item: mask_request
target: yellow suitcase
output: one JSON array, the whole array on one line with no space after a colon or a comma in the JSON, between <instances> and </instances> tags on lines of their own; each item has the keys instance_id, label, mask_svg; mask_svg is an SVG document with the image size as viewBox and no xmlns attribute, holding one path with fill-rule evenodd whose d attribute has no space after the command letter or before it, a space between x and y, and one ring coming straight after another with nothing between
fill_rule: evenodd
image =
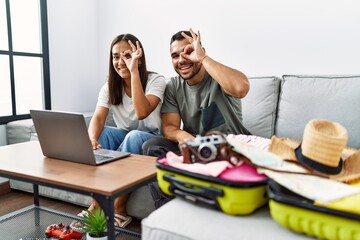
<instances>
[{"instance_id":1,"label":"yellow suitcase","mask_svg":"<svg viewBox=\"0 0 360 240\"><path fill-rule=\"evenodd\" d=\"M204 205L220 210L225 213L232 215L246 215L251 213L268 202L268 198L266 192L266 187L267 177L258 175L254 178L250 177L257 174L254 168L244 163L236 169L232 169L234 174L232 180L208 176L183 170L167 165L161 164L158 159L156 164L157 168L157 178L160 189L165 193L177 197L181 197L194 203ZM242 175L242 180L238 181L235 177ZM246 178L249 176L250 181L244 181L244 177Z\"/></svg>"},{"instance_id":2,"label":"yellow suitcase","mask_svg":"<svg viewBox=\"0 0 360 240\"><path fill-rule=\"evenodd\" d=\"M335 202L327 207L318 205L312 201L302 197L288 190L272 180L268 180L267 190L269 197L269 205L272 218L282 226L293 231L322 239L338 240L360 240L360 214L359 210L360 204L360 195L350 196L351 200L350 201L345 199Z\"/></svg>"}]
</instances>

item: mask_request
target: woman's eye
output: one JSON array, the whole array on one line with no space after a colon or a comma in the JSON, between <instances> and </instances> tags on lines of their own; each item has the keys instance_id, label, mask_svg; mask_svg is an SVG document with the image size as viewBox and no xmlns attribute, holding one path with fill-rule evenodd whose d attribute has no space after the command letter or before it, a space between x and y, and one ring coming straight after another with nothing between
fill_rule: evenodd
<instances>
[{"instance_id":1,"label":"woman's eye","mask_svg":"<svg viewBox=\"0 0 360 240\"><path fill-rule=\"evenodd\" d=\"M128 52L125 56L127 59L131 58L131 56Z\"/></svg>"}]
</instances>

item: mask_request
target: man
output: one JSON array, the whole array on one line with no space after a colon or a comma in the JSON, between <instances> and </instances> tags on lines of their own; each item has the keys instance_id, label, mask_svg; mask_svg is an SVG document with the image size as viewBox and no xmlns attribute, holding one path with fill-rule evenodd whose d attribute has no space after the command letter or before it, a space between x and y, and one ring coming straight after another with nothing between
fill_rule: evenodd
<instances>
[{"instance_id":1,"label":"man","mask_svg":"<svg viewBox=\"0 0 360 240\"><path fill-rule=\"evenodd\" d=\"M247 78L242 72L224 65L214 60L206 54L205 49L201 45L201 38L199 30L196 35L191 28L190 31L182 31L178 32L171 38L170 49L173 67L179 75L172 78L166 87L163 106L161 111L162 115L162 133L164 137L154 137L143 144L143 154L148 155L162 157L169 151L173 152L180 155L179 143L183 142L186 139L192 139L197 135L205 135L207 132L216 130L226 134L251 134L242 124L242 119L241 98L245 97L249 90L249 83ZM181 121L184 127L181 129Z\"/></svg>"}]
</instances>

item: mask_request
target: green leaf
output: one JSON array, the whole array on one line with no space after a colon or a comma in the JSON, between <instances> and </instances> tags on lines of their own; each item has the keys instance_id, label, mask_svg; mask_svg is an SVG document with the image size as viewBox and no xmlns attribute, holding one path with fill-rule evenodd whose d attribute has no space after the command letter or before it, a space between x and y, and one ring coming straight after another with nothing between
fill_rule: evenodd
<instances>
[{"instance_id":1,"label":"green leaf","mask_svg":"<svg viewBox=\"0 0 360 240\"><path fill-rule=\"evenodd\" d=\"M83 230L88 233L92 236L94 237L98 237L105 236L107 225L106 217L103 211L99 208L94 208L94 210L92 214L89 210L85 210L87 211L87 217L85 214L83 221Z\"/></svg>"}]
</instances>

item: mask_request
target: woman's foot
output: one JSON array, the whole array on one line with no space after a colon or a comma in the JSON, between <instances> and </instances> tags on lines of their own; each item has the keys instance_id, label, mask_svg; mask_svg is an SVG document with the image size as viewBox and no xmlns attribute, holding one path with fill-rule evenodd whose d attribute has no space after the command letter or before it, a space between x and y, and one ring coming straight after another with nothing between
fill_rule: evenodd
<instances>
[{"instance_id":1,"label":"woman's foot","mask_svg":"<svg viewBox=\"0 0 360 240\"><path fill-rule=\"evenodd\" d=\"M117 227L125 228L127 225L131 223L132 219L132 217L124 215L125 214L119 214L115 213L114 216L114 225ZM82 222L77 220L74 220L70 225L70 227L74 230L79 232L83 232L82 227ZM84 210L78 214L76 215L78 216L83 218L83 217L87 216L88 212Z\"/></svg>"},{"instance_id":2,"label":"woman's foot","mask_svg":"<svg viewBox=\"0 0 360 240\"><path fill-rule=\"evenodd\" d=\"M70 225L70 227L74 230L79 232L83 232L82 227L82 222L77 220L74 220ZM88 214L84 209L83 211L77 214L77 216L82 217L82 218L88 215Z\"/></svg>"},{"instance_id":3,"label":"woman's foot","mask_svg":"<svg viewBox=\"0 0 360 240\"><path fill-rule=\"evenodd\" d=\"M118 227L124 228L132 221L132 217L128 216L126 216L118 214L115 213L114 216L114 225Z\"/></svg>"}]
</instances>

